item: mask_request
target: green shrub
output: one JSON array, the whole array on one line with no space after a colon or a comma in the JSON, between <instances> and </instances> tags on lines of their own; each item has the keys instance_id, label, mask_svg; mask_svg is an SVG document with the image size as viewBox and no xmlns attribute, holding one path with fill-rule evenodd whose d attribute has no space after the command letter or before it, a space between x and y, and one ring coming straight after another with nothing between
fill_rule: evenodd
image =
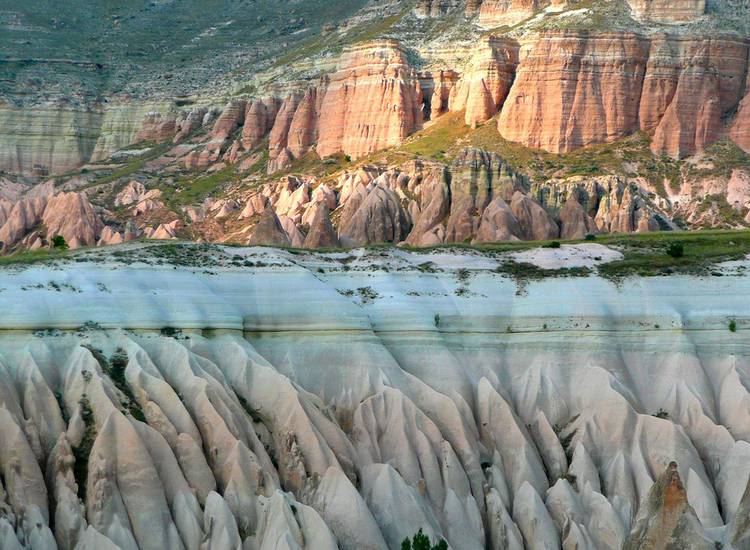
<instances>
[{"instance_id":1,"label":"green shrub","mask_svg":"<svg viewBox=\"0 0 750 550\"><path fill-rule=\"evenodd\" d=\"M53 248L57 249L64 250L68 249L68 245L65 239L62 235L55 235L51 240Z\"/></svg>"},{"instance_id":2,"label":"green shrub","mask_svg":"<svg viewBox=\"0 0 750 550\"><path fill-rule=\"evenodd\" d=\"M737 328L736 321L733 319L729 321L728 327L731 332L736 332Z\"/></svg>"},{"instance_id":3,"label":"green shrub","mask_svg":"<svg viewBox=\"0 0 750 550\"><path fill-rule=\"evenodd\" d=\"M442 539L434 545L431 544L428 536L423 533L421 527L410 542L409 538L407 538L402 541L401 550L447 550L448 546L446 541Z\"/></svg>"},{"instance_id":4,"label":"green shrub","mask_svg":"<svg viewBox=\"0 0 750 550\"><path fill-rule=\"evenodd\" d=\"M552 241L546 245L546 247L551 248L559 248L561 247L561 243L558 241Z\"/></svg>"},{"instance_id":5,"label":"green shrub","mask_svg":"<svg viewBox=\"0 0 750 550\"><path fill-rule=\"evenodd\" d=\"M590 233L585 235L585 240L588 241L595 241L596 239L596 235Z\"/></svg>"},{"instance_id":6,"label":"green shrub","mask_svg":"<svg viewBox=\"0 0 750 550\"><path fill-rule=\"evenodd\" d=\"M684 247L683 243L679 242L673 242L668 245L666 252L668 255L674 258L678 258L683 257L684 253Z\"/></svg>"}]
</instances>

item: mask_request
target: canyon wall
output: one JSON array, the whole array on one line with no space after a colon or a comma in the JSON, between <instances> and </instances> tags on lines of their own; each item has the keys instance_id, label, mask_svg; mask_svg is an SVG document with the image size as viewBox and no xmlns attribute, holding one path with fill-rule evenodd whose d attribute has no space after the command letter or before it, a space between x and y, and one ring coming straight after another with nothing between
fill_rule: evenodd
<instances>
[{"instance_id":1,"label":"canyon wall","mask_svg":"<svg viewBox=\"0 0 750 550\"><path fill-rule=\"evenodd\" d=\"M84 549L117 547L131 549L270 548L333 549L397 549L421 528L433 541L444 537L453 549L517 548L660 549L664 539L681 548L748 548L750 498L750 395L744 381L750 374L747 340L750 281L745 273L721 266L724 277L651 277L613 283L595 276L528 281L521 286L497 271L505 257L456 251L425 254L360 250L345 258L331 254L300 254L264 249L185 246L169 257L140 245L62 265L1 270L0 391L0 540L4 548ZM612 251L593 243L588 257L611 256ZM728 319L736 319L738 331L726 330Z\"/></svg>"},{"instance_id":2,"label":"canyon wall","mask_svg":"<svg viewBox=\"0 0 750 550\"><path fill-rule=\"evenodd\" d=\"M654 134L652 149L655 154L665 154L679 158L694 154L726 134L726 118L731 116L744 92L749 45L744 39L718 38L689 39L663 36L646 37L625 33L595 33L561 32L546 34L533 44L519 63L515 80L501 113L498 123L499 131L505 138L556 153L567 152L582 146L611 141L640 129ZM742 127L744 123L738 116L736 124Z\"/></svg>"},{"instance_id":3,"label":"canyon wall","mask_svg":"<svg viewBox=\"0 0 750 550\"><path fill-rule=\"evenodd\" d=\"M21 108L8 104L0 105L0 170L18 174L35 175L59 174L74 170L92 160L104 159L117 150L134 142L145 121L156 113L165 114L175 109L172 101L157 101L142 103L105 104L97 103L72 107L64 103L53 103Z\"/></svg>"},{"instance_id":4,"label":"canyon wall","mask_svg":"<svg viewBox=\"0 0 750 550\"><path fill-rule=\"evenodd\" d=\"M428 121L449 111L464 112L465 123L474 127L499 114L497 125L502 138L555 153L564 153L588 145L609 142L640 130L652 135L652 152L681 158L695 154L713 142L726 136L748 149L747 101L740 101L747 92L748 40L729 37L686 38L660 34L648 36L624 32L549 31L522 42L496 37L482 38L463 67L434 68L418 73L410 64L403 48L395 40L381 40L347 48L338 63L338 70L315 81L292 84L263 98L230 100L222 111L214 112L209 105L180 109L171 101L112 103L77 109L57 105L25 109L6 106L0 109L0 170L29 175L60 174L74 169L87 162L103 160L113 152L138 140L181 141L202 128L208 132L208 141L185 161L188 168L203 168L221 159L233 160L268 137L271 173L314 150L322 157L341 153L355 159L398 144Z\"/></svg>"}]
</instances>

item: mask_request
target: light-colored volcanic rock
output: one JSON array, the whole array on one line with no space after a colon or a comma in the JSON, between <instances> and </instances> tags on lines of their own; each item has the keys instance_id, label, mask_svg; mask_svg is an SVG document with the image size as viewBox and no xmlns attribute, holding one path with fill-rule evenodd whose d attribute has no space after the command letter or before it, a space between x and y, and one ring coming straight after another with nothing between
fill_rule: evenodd
<instances>
[{"instance_id":1,"label":"light-colored volcanic rock","mask_svg":"<svg viewBox=\"0 0 750 550\"><path fill-rule=\"evenodd\" d=\"M122 247L118 255L53 265L0 270L0 462L0 540L4 548L268 548L394 548L419 529L458 548L508 547L665 548L669 539L679 548L745 548L748 537L750 454L747 333L750 281L743 270L725 269L725 277L660 277L628 279L615 284L595 276L528 281L520 294L513 280L496 272L502 257L466 252L353 251L349 254L295 253L270 249L177 246L188 268L163 263L142 244ZM601 245L578 245L581 253L603 254ZM726 330L727 318L737 319L738 332Z\"/></svg>"}]
</instances>

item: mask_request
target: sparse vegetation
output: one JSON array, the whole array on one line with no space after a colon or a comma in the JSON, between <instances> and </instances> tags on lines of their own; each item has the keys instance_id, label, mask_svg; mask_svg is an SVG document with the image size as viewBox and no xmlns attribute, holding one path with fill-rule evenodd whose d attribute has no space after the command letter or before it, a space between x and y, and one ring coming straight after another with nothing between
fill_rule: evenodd
<instances>
[{"instance_id":1,"label":"sparse vegetation","mask_svg":"<svg viewBox=\"0 0 750 550\"><path fill-rule=\"evenodd\" d=\"M88 471L88 464L90 453L96 438L96 430L94 417L90 402L86 394L84 393L80 396L79 405L80 414L85 426L83 435L79 444L72 447L73 454L75 458L75 463L73 469L74 476L78 489L78 496L84 501L86 494Z\"/></svg>"},{"instance_id":2,"label":"sparse vegetation","mask_svg":"<svg viewBox=\"0 0 750 550\"><path fill-rule=\"evenodd\" d=\"M360 287L357 289L357 293L360 299L363 304L371 302L378 298L379 294L375 290L368 286Z\"/></svg>"},{"instance_id":3,"label":"sparse vegetation","mask_svg":"<svg viewBox=\"0 0 750 550\"><path fill-rule=\"evenodd\" d=\"M432 545L429 538L422 530L421 527L411 540L409 538L405 538L402 542L401 546L401 550L447 550L448 546L446 541L443 539Z\"/></svg>"},{"instance_id":4,"label":"sparse vegetation","mask_svg":"<svg viewBox=\"0 0 750 550\"><path fill-rule=\"evenodd\" d=\"M674 258L680 258L684 256L684 247L683 243L679 242L673 242L669 243L666 249L666 253L670 256Z\"/></svg>"},{"instance_id":5,"label":"sparse vegetation","mask_svg":"<svg viewBox=\"0 0 750 550\"><path fill-rule=\"evenodd\" d=\"M69 247L65 239L62 235L56 235L52 237L51 241L53 248L61 250L67 250Z\"/></svg>"},{"instance_id":6,"label":"sparse vegetation","mask_svg":"<svg viewBox=\"0 0 750 550\"><path fill-rule=\"evenodd\" d=\"M728 327L729 331L734 333L737 329L737 325L736 320L732 319L729 322Z\"/></svg>"}]
</instances>

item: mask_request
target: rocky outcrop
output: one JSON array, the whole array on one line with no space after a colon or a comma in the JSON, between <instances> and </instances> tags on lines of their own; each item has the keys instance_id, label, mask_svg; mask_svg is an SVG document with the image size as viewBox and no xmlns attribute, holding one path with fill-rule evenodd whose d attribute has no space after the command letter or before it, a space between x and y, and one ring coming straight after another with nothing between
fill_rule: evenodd
<instances>
[{"instance_id":1,"label":"rocky outcrop","mask_svg":"<svg viewBox=\"0 0 750 550\"><path fill-rule=\"evenodd\" d=\"M211 162L216 161L226 150L230 142L229 138L244 122L245 118L246 100L232 100L224 108L214 124L211 133L211 138L205 149L209 156Z\"/></svg>"},{"instance_id":2,"label":"rocky outcrop","mask_svg":"<svg viewBox=\"0 0 750 550\"><path fill-rule=\"evenodd\" d=\"M339 152L358 158L384 148L398 144L407 136L422 126L422 96L417 75L409 65L404 53L396 41L379 41L359 46L352 47L344 53L343 67L323 83L325 91L321 104L317 151L320 156L327 156Z\"/></svg>"},{"instance_id":3,"label":"rocky outcrop","mask_svg":"<svg viewBox=\"0 0 750 550\"><path fill-rule=\"evenodd\" d=\"M518 60L518 45L512 41L490 37L482 42L455 87L451 90L448 108L452 111L465 111L465 123L473 127L488 120L499 111L510 89Z\"/></svg>"},{"instance_id":4,"label":"rocky outcrop","mask_svg":"<svg viewBox=\"0 0 750 550\"><path fill-rule=\"evenodd\" d=\"M279 107L278 101L274 98L268 98L264 100L260 100L248 101L246 109L245 118L242 131L242 145L247 150L257 147L271 130L277 115Z\"/></svg>"},{"instance_id":5,"label":"rocky outcrop","mask_svg":"<svg viewBox=\"0 0 750 550\"><path fill-rule=\"evenodd\" d=\"M398 197L393 190L383 185L375 183L355 210L348 217L345 213L340 222L339 239L342 245L349 247L360 246L371 243L397 243L406 238L411 228L411 223L408 215L403 208Z\"/></svg>"},{"instance_id":6,"label":"rocky outcrop","mask_svg":"<svg viewBox=\"0 0 750 550\"><path fill-rule=\"evenodd\" d=\"M142 141L147 141L162 142L173 138L177 129L177 122L175 116L171 114L166 115L156 112L154 113L148 113L142 122L141 127L133 140L137 142Z\"/></svg>"},{"instance_id":7,"label":"rocky outcrop","mask_svg":"<svg viewBox=\"0 0 750 550\"><path fill-rule=\"evenodd\" d=\"M559 236L559 229L556 222L544 209L541 205L522 192L516 191L513 195L510 205L510 208L523 231L523 236L524 240L546 240L555 238Z\"/></svg>"},{"instance_id":8,"label":"rocky outcrop","mask_svg":"<svg viewBox=\"0 0 750 550\"><path fill-rule=\"evenodd\" d=\"M440 70L421 73L419 79L420 89L423 95L424 101L423 115L425 119L433 120L445 113L449 111L449 104L451 92L460 78L460 74L453 70Z\"/></svg>"},{"instance_id":9,"label":"rocky outcrop","mask_svg":"<svg viewBox=\"0 0 750 550\"><path fill-rule=\"evenodd\" d=\"M173 140L176 144L177 143L189 137L194 132L201 127L208 111L204 108L198 108L189 111L189 112L180 111L176 120L176 133Z\"/></svg>"},{"instance_id":10,"label":"rocky outcrop","mask_svg":"<svg viewBox=\"0 0 750 550\"><path fill-rule=\"evenodd\" d=\"M291 246L290 239L273 209L266 208L257 224L256 224L248 241L248 245Z\"/></svg>"},{"instance_id":11,"label":"rocky outcrop","mask_svg":"<svg viewBox=\"0 0 750 550\"><path fill-rule=\"evenodd\" d=\"M598 229L594 221L588 214L577 200L575 196L570 196L565 202L563 207L560 211L560 236L564 239L580 239L590 234L596 234Z\"/></svg>"},{"instance_id":12,"label":"rocky outcrop","mask_svg":"<svg viewBox=\"0 0 750 550\"><path fill-rule=\"evenodd\" d=\"M414 225L406 240L407 243L416 246L429 246L443 243L446 237L445 232L445 221L451 209L451 171L443 165L427 166L415 165L415 175L419 182L418 187L414 189L419 195L418 209L413 215Z\"/></svg>"},{"instance_id":13,"label":"rocky outcrop","mask_svg":"<svg viewBox=\"0 0 750 550\"><path fill-rule=\"evenodd\" d=\"M518 67L515 80L502 109L498 127L502 137L551 152L562 153L587 145L612 141L639 129L654 134L652 145L654 153L682 157L693 154L719 138L725 130L724 120L737 106L743 92L749 46L742 39L724 38L708 38L690 39L665 36L645 37L627 33L584 33L567 31L543 34L533 45ZM736 135L742 135L743 130L735 130Z\"/></svg>"},{"instance_id":14,"label":"rocky outcrop","mask_svg":"<svg viewBox=\"0 0 750 550\"><path fill-rule=\"evenodd\" d=\"M625 33L583 33L567 31L542 34L519 64L514 83L504 104L498 123L499 132L504 138L555 153L562 153L591 144L611 141L635 131L638 123L638 105L648 53L648 41L641 36Z\"/></svg>"},{"instance_id":15,"label":"rocky outcrop","mask_svg":"<svg viewBox=\"0 0 750 550\"><path fill-rule=\"evenodd\" d=\"M745 89L746 94L740 104L736 115L730 129L730 138L741 148L746 152L750 153L750 70L748 73L748 80Z\"/></svg>"},{"instance_id":16,"label":"rocky outcrop","mask_svg":"<svg viewBox=\"0 0 750 550\"><path fill-rule=\"evenodd\" d=\"M480 223L474 240L481 243L522 240L524 236L524 232L519 222L510 206L501 197L496 197L487 206L483 211Z\"/></svg>"},{"instance_id":17,"label":"rocky outcrop","mask_svg":"<svg viewBox=\"0 0 750 550\"><path fill-rule=\"evenodd\" d=\"M480 25L486 28L492 28L504 26L512 26L532 16L537 11L549 3L543 0L478 0L481 4L478 11L479 15L478 21ZM473 11L473 7L467 6L467 11Z\"/></svg>"},{"instance_id":18,"label":"rocky outcrop","mask_svg":"<svg viewBox=\"0 0 750 550\"><path fill-rule=\"evenodd\" d=\"M414 13L419 17L439 17L445 15L460 6L461 2L460 0L419 0L414 9Z\"/></svg>"},{"instance_id":19,"label":"rocky outcrop","mask_svg":"<svg viewBox=\"0 0 750 550\"><path fill-rule=\"evenodd\" d=\"M103 225L100 218L95 212L92 205L82 194L72 192L55 195L48 200L41 219L46 229L49 238L59 235L63 236L67 244L72 248L77 248L83 246L92 246L96 244Z\"/></svg>"},{"instance_id":20,"label":"rocky outcrop","mask_svg":"<svg viewBox=\"0 0 750 550\"><path fill-rule=\"evenodd\" d=\"M100 217L83 193L70 192L51 195L27 196L11 206L0 199L0 241L5 249L11 249L18 245L28 248L37 248L43 245L43 241L50 242L54 236L62 236L70 248L96 245L104 225Z\"/></svg>"},{"instance_id":21,"label":"rocky outcrop","mask_svg":"<svg viewBox=\"0 0 750 550\"><path fill-rule=\"evenodd\" d=\"M672 24L686 23L692 21L701 16L705 13L706 4L706 0L628 0L628 3L636 19L642 21Z\"/></svg>"},{"instance_id":22,"label":"rocky outcrop","mask_svg":"<svg viewBox=\"0 0 750 550\"><path fill-rule=\"evenodd\" d=\"M272 173L279 170L289 164L292 159L291 154L287 146L290 128L300 101L300 94L295 92L286 97L280 107L269 135L269 159L268 172Z\"/></svg>"},{"instance_id":23,"label":"rocky outcrop","mask_svg":"<svg viewBox=\"0 0 750 550\"><path fill-rule=\"evenodd\" d=\"M699 152L724 134L724 118L735 110L742 96L748 53L748 44L741 40L719 39L688 40L655 38L652 42L641 101L641 128L647 131L653 130L652 151L680 158Z\"/></svg>"},{"instance_id":24,"label":"rocky outcrop","mask_svg":"<svg viewBox=\"0 0 750 550\"><path fill-rule=\"evenodd\" d=\"M477 232L484 209L496 196L510 202L515 191L523 189L525 185L525 179L511 171L506 163L496 154L473 148L467 148L454 160L451 166L450 194L451 200L450 211L445 230L445 242L466 242Z\"/></svg>"},{"instance_id":25,"label":"rocky outcrop","mask_svg":"<svg viewBox=\"0 0 750 550\"><path fill-rule=\"evenodd\" d=\"M336 231L330 220L328 206L324 204L320 204L317 209L303 244L304 248L312 249L323 248L338 248L340 244Z\"/></svg>"},{"instance_id":26,"label":"rocky outcrop","mask_svg":"<svg viewBox=\"0 0 750 550\"><path fill-rule=\"evenodd\" d=\"M628 537L623 547L624 550L660 550L668 548L679 540L679 547L694 550L713 550L717 547L704 530L688 501L687 492L682 482L675 462L671 462L664 473L660 475L650 490L647 498L638 513L633 530Z\"/></svg>"}]
</instances>

